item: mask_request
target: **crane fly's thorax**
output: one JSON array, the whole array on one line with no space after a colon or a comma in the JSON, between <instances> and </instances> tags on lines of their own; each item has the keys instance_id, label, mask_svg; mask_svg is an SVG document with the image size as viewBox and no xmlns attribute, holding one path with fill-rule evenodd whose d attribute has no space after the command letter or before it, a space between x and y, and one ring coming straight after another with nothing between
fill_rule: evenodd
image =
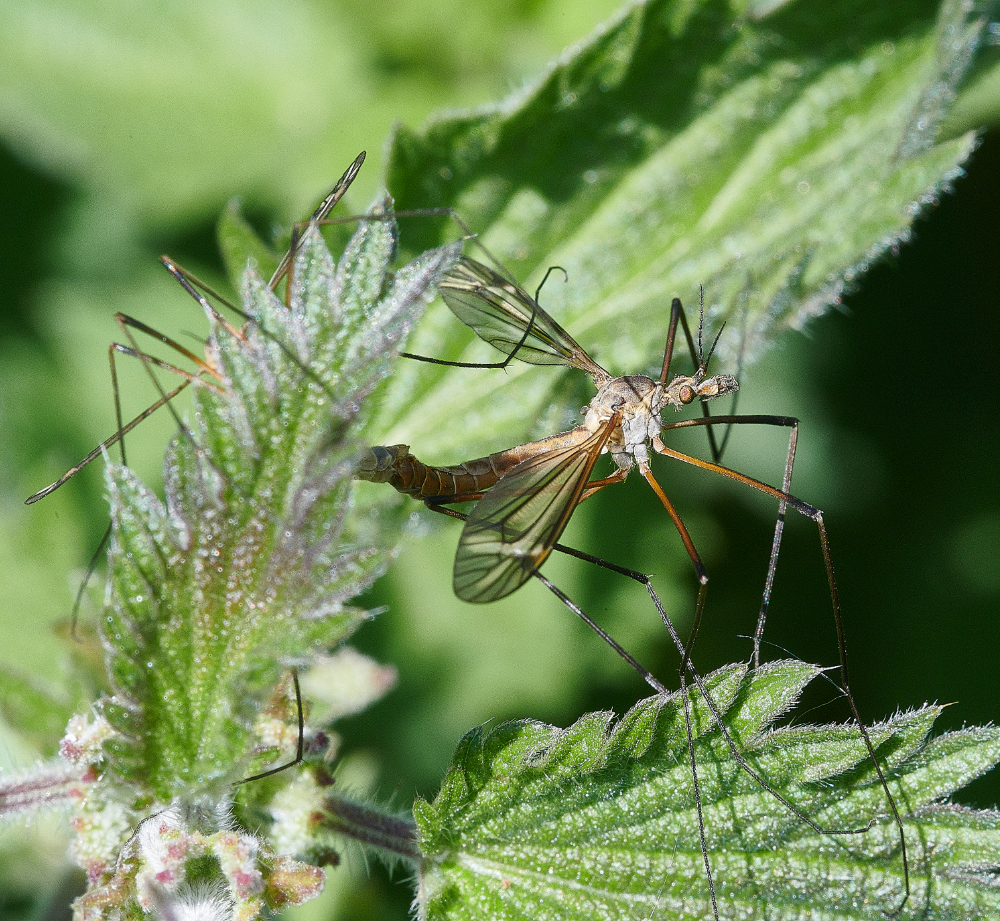
<instances>
[{"instance_id":1,"label":"crane fly's thorax","mask_svg":"<svg viewBox=\"0 0 1000 921\"><path fill-rule=\"evenodd\" d=\"M618 422L605 444L604 451L610 452L617 465L627 468L631 467L637 454L646 457L645 444L660 431L659 410L663 403L661 386L649 378L638 374L611 379L604 384L586 409L585 427L595 433L617 413Z\"/></svg>"},{"instance_id":2,"label":"crane fly's thorax","mask_svg":"<svg viewBox=\"0 0 1000 921\"><path fill-rule=\"evenodd\" d=\"M727 375L706 377L704 368L699 368L693 376L677 375L667 384L662 384L640 374L608 379L585 410L585 427L595 434L617 414L619 420L605 442L604 451L611 453L616 464L623 469L630 469L637 461L641 466L649 460L647 446L660 432L663 425L659 413L669 405L678 411L694 402L711 400L723 395L737 392L739 384L734 377Z\"/></svg>"}]
</instances>

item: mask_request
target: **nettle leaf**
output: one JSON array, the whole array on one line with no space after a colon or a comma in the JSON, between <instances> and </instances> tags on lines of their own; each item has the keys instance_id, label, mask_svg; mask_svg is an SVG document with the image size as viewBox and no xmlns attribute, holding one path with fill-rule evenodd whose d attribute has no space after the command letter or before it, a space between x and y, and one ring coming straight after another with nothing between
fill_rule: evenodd
<instances>
[{"instance_id":1,"label":"nettle leaf","mask_svg":"<svg viewBox=\"0 0 1000 921\"><path fill-rule=\"evenodd\" d=\"M819 669L796 662L779 662L752 672L734 665L706 677L704 683L743 757L772 787L821 828L850 832L826 835L813 828L738 766L699 689L645 700L616 722L612 714L588 714L567 730L527 721L469 733L462 741L435 802L417 802L415 812L422 855L418 899L421 917L432 919L610 918L701 919L712 916L695 804L684 705L689 708L707 845L721 917L880 918L898 907L905 891L897 831L888 813L885 795L855 728L848 726L803 726L769 729ZM1000 729L958 731L925 743L926 732L941 708L931 707L898 716L869 730L881 758L889 755L888 780L902 811L908 846L911 894L900 918L933 917L972 919L1000 909L994 854L1000 842L1000 815L937 804L940 800L1000 760Z\"/></svg>"},{"instance_id":2,"label":"nettle leaf","mask_svg":"<svg viewBox=\"0 0 1000 921\"><path fill-rule=\"evenodd\" d=\"M631 4L612 22L566 54L537 84L492 107L436 118L419 132L400 128L394 137L387 181L400 209L450 206L529 291L551 264L566 268L568 282L549 282L542 293L542 305L613 374L659 369L672 295L693 306L703 285L712 328L731 320L719 347L717 368L757 353L781 330L826 310L879 255L908 238L913 220L948 188L976 141L972 133L944 141L939 128L982 35L985 20L960 0L878 5L856 0L817 7L814 3L749 4L740 0L656 1ZM395 381L379 422L393 440L423 446L430 430L441 449L472 445L501 429L521 437L551 399L555 375L512 363L505 376L467 373L460 388L442 367L407 368ZM443 308L431 313L411 350L445 359L496 360ZM404 241L418 249L455 228L430 219L407 221ZM473 421L461 428L434 424L458 413Z\"/></svg>"},{"instance_id":3,"label":"nettle leaf","mask_svg":"<svg viewBox=\"0 0 1000 921\"><path fill-rule=\"evenodd\" d=\"M301 663L348 637L366 615L346 603L372 581L384 563L383 552L361 545L346 512L364 400L386 373L397 346L459 248L455 245L434 250L392 275L387 269L394 252L395 228L388 220L363 223L338 266L314 226L305 232L292 267L288 307L252 268L244 276L244 310L252 319L241 331L214 320L207 354L220 379L197 389L195 423L172 441L165 463L166 503L151 493L127 469L111 466L108 475L113 517L111 596L103 635L115 693L102 710L115 732L106 744L115 771L162 802L220 788L244 776L252 744L251 722L259 704L275 685L282 668Z\"/></svg>"},{"instance_id":4,"label":"nettle leaf","mask_svg":"<svg viewBox=\"0 0 1000 921\"><path fill-rule=\"evenodd\" d=\"M36 677L13 668L0 666L0 715L6 724L13 727L39 749L48 753L54 750L73 712L69 695L64 692L61 694Z\"/></svg>"}]
</instances>

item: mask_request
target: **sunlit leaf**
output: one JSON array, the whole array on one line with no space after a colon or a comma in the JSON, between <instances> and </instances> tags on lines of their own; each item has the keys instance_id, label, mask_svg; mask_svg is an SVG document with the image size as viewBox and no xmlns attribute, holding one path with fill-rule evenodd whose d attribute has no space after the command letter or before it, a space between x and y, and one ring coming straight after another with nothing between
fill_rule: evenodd
<instances>
[{"instance_id":1,"label":"sunlit leaf","mask_svg":"<svg viewBox=\"0 0 1000 921\"><path fill-rule=\"evenodd\" d=\"M758 352L783 328L800 325L835 303L878 256L907 238L912 221L949 186L975 142L971 133L939 142L939 128L986 25L970 6L959 2L877 5L856 1L822 7L798 1L757 13L741 1L655 2L627 5L617 19L563 57L543 79L492 108L435 118L420 130L398 129L387 180L399 208L451 207L529 291L550 264L565 268L569 281L546 285L542 304L600 363L616 374L646 371L660 361L672 295L694 305L702 285L714 329L725 318L731 323L719 346L717 367ZM521 438L550 398L555 375L550 371L528 373L515 361L505 378L467 373L460 388L442 368L411 369L400 378L380 422L396 441L417 445L429 428L442 449L472 444L501 429ZM414 344L419 352L453 360L463 353L494 361L485 345L463 352L471 337L440 310ZM443 221L408 221L404 240L419 249L440 233L460 232ZM463 416L478 423L438 428L433 422Z\"/></svg>"},{"instance_id":2,"label":"sunlit leaf","mask_svg":"<svg viewBox=\"0 0 1000 921\"><path fill-rule=\"evenodd\" d=\"M608 918L705 919L713 913L703 860L681 694L645 700L616 722L611 714L588 714L566 730L528 721L473 731L462 741L436 800L415 805L423 858L418 897L422 916L432 919ZM769 725L789 707L817 670L796 662L783 662L749 673L735 665L707 677L705 682L744 758L783 796L822 828L856 833L822 835L756 782L736 762L698 690L688 692L707 847L721 918L818 917L846 919L883 917L899 905L905 892L897 831L856 729L845 726L802 726L772 730ZM1000 815L938 805L940 799L988 769L1000 758L1000 732L994 729L967 730L924 742L938 707L898 715L870 730L880 753L894 752L889 784L904 813L911 892L900 918L939 918L974 919L1000 910L1000 894L988 855L1000 844Z\"/></svg>"}]
</instances>

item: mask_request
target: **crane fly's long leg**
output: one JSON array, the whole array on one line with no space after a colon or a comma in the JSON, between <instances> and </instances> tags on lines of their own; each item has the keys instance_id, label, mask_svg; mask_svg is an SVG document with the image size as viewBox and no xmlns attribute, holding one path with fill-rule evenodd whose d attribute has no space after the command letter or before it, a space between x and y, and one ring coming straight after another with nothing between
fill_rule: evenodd
<instances>
[{"instance_id":1,"label":"crane fly's long leg","mask_svg":"<svg viewBox=\"0 0 1000 921\"><path fill-rule=\"evenodd\" d=\"M763 482L720 465L689 456L666 447L657 435L652 441L653 448L660 454L727 477L777 499L783 507L790 506L816 523L827 577L838 642L841 677L841 688L847 700L853 717L857 723L864 745L877 774L898 831L904 874L905 893L899 905L889 916L899 915L910 895L909 870L905 834L900 814L867 729L864 725L850 689L845 633L839 597L827 532L821 510L804 502L786 491L777 489ZM685 425L742 423L755 421L762 424L782 425L793 421L784 417L722 416L707 420L687 420ZM779 526L776 530L776 541L780 543L779 528L783 528L783 519L779 518ZM786 465L786 478L791 479L790 460ZM769 571L776 564L773 547ZM683 422L671 427L686 427Z\"/></svg>"},{"instance_id":2,"label":"crane fly's long leg","mask_svg":"<svg viewBox=\"0 0 1000 921\"><path fill-rule=\"evenodd\" d=\"M140 422L151 412L168 403L191 382L209 386L221 393L221 388L202 379L205 374L218 379L218 372L208 363L172 338L125 314L117 312L114 318L131 346L113 342L109 347L109 359L119 440L123 465L127 465L123 435L127 433L123 424L116 362L114 357L116 352L140 359L157 386L161 398L137 418ZM130 330L139 331L159 341L194 363L200 370L196 373L189 372L141 350ZM184 379L184 384L167 394L152 373L151 366L158 367ZM171 406L171 412L177 417Z\"/></svg>"},{"instance_id":3,"label":"crane fly's long leg","mask_svg":"<svg viewBox=\"0 0 1000 921\"><path fill-rule=\"evenodd\" d=\"M698 426L712 426L716 424L732 425L740 424L771 425L790 429L789 442L784 471L781 492L790 495L793 468L797 444L799 420L793 417L766 415L740 415L736 416L720 416L698 420L685 420L663 426L662 431ZM766 618L774 585L778 558L783 535L788 501L782 497L779 504L762 601L754 636L753 659L755 669L760 663L760 650Z\"/></svg>"},{"instance_id":4,"label":"crane fly's long leg","mask_svg":"<svg viewBox=\"0 0 1000 921\"><path fill-rule=\"evenodd\" d=\"M827 829L819 825L796 807L766 781L742 756L722 720L722 716L700 674L688 657L684 670L690 674L692 683L697 687L708 705L732 755L741 768L756 782L806 824L819 833L830 835L844 835L864 833L872 828L873 822L856 829ZM681 638L665 610L649 576L557 542L553 549L564 554L598 566L633 580L646 588L679 654L684 657L688 647ZM467 517L456 511L436 506L434 510L461 520Z\"/></svg>"},{"instance_id":5,"label":"crane fly's long leg","mask_svg":"<svg viewBox=\"0 0 1000 921\"><path fill-rule=\"evenodd\" d=\"M675 297L672 301L668 331L664 354L663 364L659 381L661 385L665 385L668 379L675 343L676 332L679 320L684 317L683 308L679 299ZM685 317L685 330L687 326Z\"/></svg>"},{"instance_id":6,"label":"crane fly's long leg","mask_svg":"<svg viewBox=\"0 0 1000 921\"><path fill-rule=\"evenodd\" d=\"M671 518L695 567L697 578L702 585L707 584L708 579L707 572L694 545L687 529L672 503L654 478L650 469L647 464L639 463L640 472L652 488Z\"/></svg>"},{"instance_id":7,"label":"crane fly's long leg","mask_svg":"<svg viewBox=\"0 0 1000 921\"><path fill-rule=\"evenodd\" d=\"M175 341L151 329L144 324L119 312L114 318L130 338L127 327L131 326L155 337L191 359L204 369L196 375L135 348L118 343L110 343L108 352L117 426L117 431L50 485L32 495L26 500L26 504L33 504L52 493L112 445L119 444L123 466L127 464L124 437L156 411L169 402L192 383L208 384L199 375L203 373L215 373L207 364ZM123 423L115 352L148 362L183 378L183 382L168 393L162 391L159 399L127 423ZM79 610L87 586L96 569L102 552L112 532L109 524L88 564L85 576L76 594L71 615L71 634L74 639L79 639L76 629Z\"/></svg>"},{"instance_id":8,"label":"crane fly's long leg","mask_svg":"<svg viewBox=\"0 0 1000 921\"><path fill-rule=\"evenodd\" d=\"M116 313L115 320L132 343L132 347L113 342L109 347L109 361L118 431L99 446L58 481L28 500L36 501L55 489L93 459L107 446L116 442L120 445L122 465L127 466L124 436L154 412L171 401L192 383L218 388L203 379L201 375L207 373L217 377L217 373L209 365L171 338L159 333L140 321L121 313ZM159 387L161 397L127 424L123 423L115 352L140 359L149 370L150 363L183 378L183 382L168 393ZM176 350L196 363L202 370L194 374L140 350L136 347L134 338L129 331L129 326L150 335ZM100 556L111 536L112 526L110 522L90 561L84 578L75 598L71 613L71 636L79 641L76 629L80 606L88 583L96 570ZM171 412L177 417L171 404Z\"/></svg>"},{"instance_id":9,"label":"crane fly's long leg","mask_svg":"<svg viewBox=\"0 0 1000 921\"><path fill-rule=\"evenodd\" d=\"M342 198L356 177L366 158L366 152L362 151L345 172L314 212L307 224L323 222ZM294 235L290 246L271 278L269 284L272 290L276 289L281 280L288 272L294 258L297 247L297 241Z\"/></svg>"},{"instance_id":10,"label":"crane fly's long leg","mask_svg":"<svg viewBox=\"0 0 1000 921\"><path fill-rule=\"evenodd\" d=\"M112 343L109 347L112 365L114 365L113 353L117 353L141 360L145 364L157 367L183 379L184 383L169 395L169 399L188 386L193 383L208 387L221 395L223 391L221 387L205 379L202 375L208 373L214 377L218 377L217 373L203 361L197 362L203 366L203 370L196 372L190 372L162 359L121 343ZM117 371L113 368L112 372L113 384L117 386ZM140 418L145 418L151 410L145 410ZM119 417L119 428L125 428ZM156 408L163 404L162 400L156 404ZM120 413L120 407L116 412Z\"/></svg>"},{"instance_id":11,"label":"crane fly's long leg","mask_svg":"<svg viewBox=\"0 0 1000 921\"><path fill-rule=\"evenodd\" d=\"M103 450L117 443L143 421L168 401L175 397L189 385L190 381L186 381L142 412L99 445L84 458L71 468L56 481L26 499L25 504L32 504L48 496L101 454Z\"/></svg>"},{"instance_id":12,"label":"crane fly's long leg","mask_svg":"<svg viewBox=\"0 0 1000 921\"><path fill-rule=\"evenodd\" d=\"M874 819L864 826L853 829L831 829L821 826L801 811L768 783L742 756L724 723L721 715L702 677L688 656L685 667L686 671L706 702L734 760L750 777L798 818L818 833L826 835L851 835L865 833L873 827ZM562 544L556 544L553 549L564 554L598 566L633 580L645 587L659 614L679 654L683 658L687 651L687 646L677 632L654 588L649 576ZM461 519L461 514L444 508L438 510Z\"/></svg>"},{"instance_id":13,"label":"crane fly's long leg","mask_svg":"<svg viewBox=\"0 0 1000 921\"><path fill-rule=\"evenodd\" d=\"M215 299L250 323L254 319L249 316L191 273L177 264L169 256L160 256L160 262L185 290L202 308L210 319L225 329L229 334L238 339L245 339L242 331L230 323L206 298L202 291ZM159 333L152 331L152 335L159 337Z\"/></svg>"},{"instance_id":14,"label":"crane fly's long leg","mask_svg":"<svg viewBox=\"0 0 1000 921\"><path fill-rule=\"evenodd\" d=\"M106 549L112 533L112 524L110 520L89 562L83 579L77 591L71 611L70 628L70 635L73 640L80 643L84 641L77 631L78 617L84 594L91 579L95 574L102 554Z\"/></svg>"},{"instance_id":15,"label":"crane fly's long leg","mask_svg":"<svg viewBox=\"0 0 1000 921\"><path fill-rule=\"evenodd\" d=\"M124 437L156 411L167 404L192 383L218 388L204 379L201 375L208 374L217 378L217 372L202 359L174 340L126 314L116 313L114 318L132 344L110 343L109 348L109 363L114 397L117 431L71 468L56 481L26 499L24 504L32 504L51 494L101 454L103 450L115 444L120 444L123 465L127 464L124 445ZM184 379L182 384L167 393L159 386L160 398L126 424L123 420L115 356L115 352L139 359L146 364L158 367ZM128 331L129 327L136 329L160 341L192 361L202 369L198 373L192 373L142 351Z\"/></svg>"},{"instance_id":16,"label":"crane fly's long leg","mask_svg":"<svg viewBox=\"0 0 1000 921\"><path fill-rule=\"evenodd\" d=\"M699 325L699 335L697 351L686 315L679 299L673 298L663 364L659 380L661 384L666 384L668 378L675 345L676 331L679 321L681 325L692 361L696 369L706 370L707 361L702 353L701 336L701 325ZM713 459L717 463L721 460L722 450L716 441L713 428L709 427L708 434L710 448ZM709 402L700 400L704 419L712 419ZM703 322L703 315L700 324Z\"/></svg>"},{"instance_id":17,"label":"crane fly's long leg","mask_svg":"<svg viewBox=\"0 0 1000 921\"><path fill-rule=\"evenodd\" d=\"M869 734L863 724L847 682L846 645L828 541L820 511L788 495L797 433L797 421L779 417L764 417L771 424L792 424L792 433L784 480L786 488L780 491L736 472L671 451L656 436L651 443L656 451L732 477L779 498L780 512L773 543L759 630L769 601L783 529L785 509L790 502L801 512L814 518L818 525L834 607L841 658L841 667L844 689L867 750L879 777L898 830L904 870L905 895L895 913L900 912L909 896L909 872L904 832L899 812L875 753ZM681 654L680 676L687 730L690 738L691 718L686 693L685 673L689 671L722 731L732 755L744 771L813 829L825 834L854 834L866 832L874 825L874 819L865 827L854 829L823 829L772 788L741 756L724 726L714 702L691 661L690 655L704 611L708 577L686 528L673 506L653 476L647 464L640 463L640 471L659 498L673 521L698 572L700 584L693 627L687 644L682 644L648 579L646 584L663 621ZM736 421L740 417L718 417L711 419L689 420L676 426L724 424ZM692 746L690 751L697 795L696 765ZM707 864L707 850L703 841L702 849L710 879L711 871Z\"/></svg>"},{"instance_id":18,"label":"crane fly's long leg","mask_svg":"<svg viewBox=\"0 0 1000 921\"><path fill-rule=\"evenodd\" d=\"M288 769L302 762L304 758L304 713L298 671L295 667L291 671L296 700L298 731L297 749L295 758L291 761L243 779L233 784L233 786L238 786L273 775Z\"/></svg>"},{"instance_id":19,"label":"crane fly's long leg","mask_svg":"<svg viewBox=\"0 0 1000 921\"><path fill-rule=\"evenodd\" d=\"M611 474L598 480L592 480L587 483L583 493L579 501L581 503L585 500L590 498L606 486L622 482L626 479L628 471L622 468L616 468L616 470Z\"/></svg>"},{"instance_id":20,"label":"crane fly's long leg","mask_svg":"<svg viewBox=\"0 0 1000 921\"><path fill-rule=\"evenodd\" d=\"M218 379L219 375L215 369L203 359L170 337L140 321L126 314L119 312L114 317L118 324L124 331L126 327L135 329L157 340L187 358L201 369L201 373L206 373ZM157 359L140 352L136 348L135 356L152 362L176 374L192 379L191 375L171 365L161 362ZM118 350L129 354L124 347Z\"/></svg>"},{"instance_id":21,"label":"crane fly's long leg","mask_svg":"<svg viewBox=\"0 0 1000 921\"><path fill-rule=\"evenodd\" d=\"M557 543L553 548L627 576L645 585L677 647L680 651L710 709L721 732L738 764L790 809L794 813L799 814L797 810L763 780L746 762L738 752L734 742L701 678L687 657L687 652L664 609L648 577ZM699 833L699 840L714 919L719 919L717 895L705 828L704 812L694 742L690 703L687 696L686 671L683 666L680 671L680 695L684 713L688 752ZM662 685L574 603L552 583L537 571L533 574L560 599L571 611L579 616L652 686L660 693L666 693ZM627 471L619 470L622 480ZM617 482L611 476L606 481ZM588 495L596 493L596 489Z\"/></svg>"},{"instance_id":22,"label":"crane fly's long leg","mask_svg":"<svg viewBox=\"0 0 1000 921\"><path fill-rule=\"evenodd\" d=\"M640 471L659 499L671 518L679 534L687 552L694 565L699 584L694 620L688 641L683 651L680 669L682 676L690 660L690 653L699 629L705 605L708 583L708 575L687 529L672 503L653 476L647 463L639 463Z\"/></svg>"},{"instance_id":23,"label":"crane fly's long leg","mask_svg":"<svg viewBox=\"0 0 1000 921\"><path fill-rule=\"evenodd\" d=\"M192 383L207 384L200 376L207 373L217 377L215 371L204 361L173 339L158 332L140 321L120 312L115 314L115 320L133 345L110 343L108 351L109 363L114 399L117 431L54 482L26 499L25 504L32 504L51 494L112 445L119 444L122 464L127 465L124 437L152 414L172 400ZM183 378L183 382L168 393L159 386L160 398L127 423L123 421L115 352L140 359L146 364L152 364ZM191 360L202 369L196 375L165 361L150 355L139 349L129 331L130 326L160 341ZM73 603L71 615L71 636L79 641L76 627L80 607L88 584L96 570L101 555L111 535L111 524L109 523L90 561Z\"/></svg>"}]
</instances>

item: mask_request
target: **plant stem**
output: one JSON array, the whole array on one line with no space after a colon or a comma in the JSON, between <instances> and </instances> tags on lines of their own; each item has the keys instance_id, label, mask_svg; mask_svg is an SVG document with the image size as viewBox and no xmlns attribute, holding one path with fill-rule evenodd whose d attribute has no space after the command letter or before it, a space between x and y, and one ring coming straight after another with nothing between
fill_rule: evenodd
<instances>
[{"instance_id":1,"label":"plant stem","mask_svg":"<svg viewBox=\"0 0 1000 921\"><path fill-rule=\"evenodd\" d=\"M326 814L322 825L326 829L348 837L368 846L376 847L412 861L418 861L420 857L415 824L410 820L386 814L370 807L340 798L331 796L326 799Z\"/></svg>"}]
</instances>

